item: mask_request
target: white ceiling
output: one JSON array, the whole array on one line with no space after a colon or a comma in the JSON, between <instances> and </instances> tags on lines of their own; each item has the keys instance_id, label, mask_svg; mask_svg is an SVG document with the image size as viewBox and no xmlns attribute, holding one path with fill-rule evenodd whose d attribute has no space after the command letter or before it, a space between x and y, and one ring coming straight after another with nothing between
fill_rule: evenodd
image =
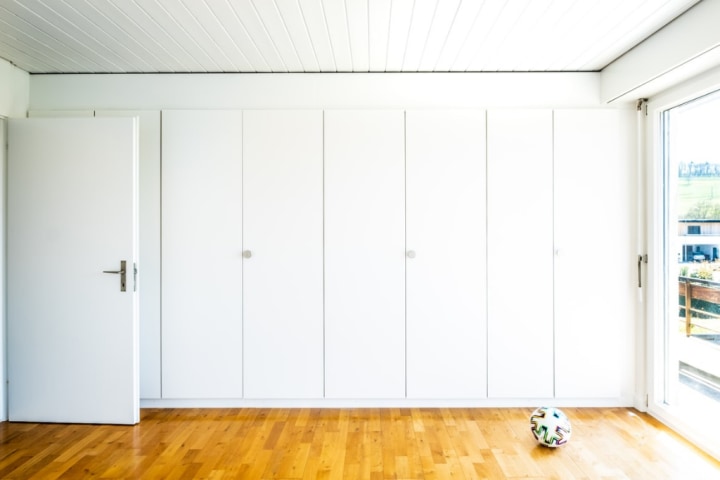
<instances>
[{"instance_id":1,"label":"white ceiling","mask_svg":"<svg viewBox=\"0 0 720 480\"><path fill-rule=\"evenodd\" d=\"M514 71L598 71L695 4L699 0L0 0L0 57L31 73L218 72L445 72Z\"/></svg>"}]
</instances>

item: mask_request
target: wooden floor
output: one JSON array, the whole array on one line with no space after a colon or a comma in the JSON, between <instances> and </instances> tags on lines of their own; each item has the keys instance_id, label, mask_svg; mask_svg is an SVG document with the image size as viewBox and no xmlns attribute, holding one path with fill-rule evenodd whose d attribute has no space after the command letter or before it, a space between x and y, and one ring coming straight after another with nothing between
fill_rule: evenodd
<instances>
[{"instance_id":1,"label":"wooden floor","mask_svg":"<svg viewBox=\"0 0 720 480\"><path fill-rule=\"evenodd\" d=\"M512 478L549 479L720 479L720 464L705 455L648 416L629 409L563 409L572 421L573 433L570 443L554 450L536 445L528 427L531 409L148 409L142 411L142 422L135 427L0 423L0 479L100 478L185 479L198 478L289 479L501 479Z\"/></svg>"}]
</instances>

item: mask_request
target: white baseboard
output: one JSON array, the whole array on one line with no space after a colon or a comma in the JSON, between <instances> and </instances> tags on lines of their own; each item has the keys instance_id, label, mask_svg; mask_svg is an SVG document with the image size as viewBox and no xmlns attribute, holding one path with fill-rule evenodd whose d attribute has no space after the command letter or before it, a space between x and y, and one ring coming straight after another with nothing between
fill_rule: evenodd
<instances>
[{"instance_id":1,"label":"white baseboard","mask_svg":"<svg viewBox=\"0 0 720 480\"><path fill-rule=\"evenodd\" d=\"M633 407L632 400L619 398L574 399L533 398L535 399L141 399L140 404L141 408L535 408L541 406L550 406L572 408L595 407L599 408L608 407Z\"/></svg>"}]
</instances>

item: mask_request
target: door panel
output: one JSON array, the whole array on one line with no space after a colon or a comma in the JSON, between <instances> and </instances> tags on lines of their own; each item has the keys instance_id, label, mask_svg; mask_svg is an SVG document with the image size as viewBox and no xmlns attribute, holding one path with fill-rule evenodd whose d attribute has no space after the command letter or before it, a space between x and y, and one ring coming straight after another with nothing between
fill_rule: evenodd
<instances>
[{"instance_id":1,"label":"door panel","mask_svg":"<svg viewBox=\"0 0 720 480\"><path fill-rule=\"evenodd\" d=\"M481 398L487 395L486 364L486 337L485 120L485 111L464 110L460 111L407 111L407 311L407 368L408 398Z\"/></svg>"},{"instance_id":2,"label":"door panel","mask_svg":"<svg viewBox=\"0 0 720 480\"><path fill-rule=\"evenodd\" d=\"M162 398L242 398L242 113L238 111L164 111L162 115L162 230Z\"/></svg>"},{"instance_id":3,"label":"door panel","mask_svg":"<svg viewBox=\"0 0 720 480\"><path fill-rule=\"evenodd\" d=\"M325 294L326 336L325 340L326 396L330 398L399 398L405 396L405 280L404 115L398 111L326 111L325 116Z\"/></svg>"},{"instance_id":4,"label":"door panel","mask_svg":"<svg viewBox=\"0 0 720 480\"><path fill-rule=\"evenodd\" d=\"M243 120L244 248L252 255L244 260L244 285L243 296L245 363L245 396L249 398L323 398L323 152L322 111L274 111L245 111Z\"/></svg>"},{"instance_id":5,"label":"door panel","mask_svg":"<svg viewBox=\"0 0 720 480\"><path fill-rule=\"evenodd\" d=\"M622 365L632 364L634 360L622 352L632 352L634 328L633 323L635 274L632 241L628 233L633 227L634 210L628 207L634 200L632 179L634 175L633 153L635 121L634 112L623 110L579 110L555 111L555 249L555 306L556 396L568 398L619 398L632 387L633 369L622 370Z\"/></svg>"},{"instance_id":6,"label":"door panel","mask_svg":"<svg viewBox=\"0 0 720 480\"><path fill-rule=\"evenodd\" d=\"M136 259L136 203L137 131L134 119L100 119L88 118L44 119L14 119L9 122L8 217L8 338L9 416L12 421L132 424L139 422L137 308L132 269ZM104 270L118 271L122 260L127 262L127 290L121 292L119 275L103 273Z\"/></svg>"},{"instance_id":7,"label":"door panel","mask_svg":"<svg viewBox=\"0 0 720 480\"><path fill-rule=\"evenodd\" d=\"M488 113L488 395L493 398L553 397L554 393L553 273L553 159L552 112L548 110L497 110Z\"/></svg>"},{"instance_id":8,"label":"door panel","mask_svg":"<svg viewBox=\"0 0 720 480\"><path fill-rule=\"evenodd\" d=\"M649 253L641 291L636 284L638 300L643 301L643 290L647 289L648 303L637 312L647 311L647 321L638 322L638 335L648 336L647 351L637 347L636 364L640 366L637 375L649 385L647 390L638 389L635 404L645 406L654 416L671 425L716 458L720 458L720 445L717 434L720 429L720 336L718 259L714 256L720 244L720 212L717 205L720 183L718 122L720 118L720 91L685 90L673 93L662 101L644 105L649 113L641 136L649 140L645 146L652 154L642 161L642 178L638 179L637 190L648 189L648 210L643 212L643 199L639 196L638 223L647 222L647 230L633 225L629 230L642 238L647 233ZM628 277L638 283L640 271L636 256L629 265L633 271ZM643 253L638 249L632 253Z\"/></svg>"}]
</instances>

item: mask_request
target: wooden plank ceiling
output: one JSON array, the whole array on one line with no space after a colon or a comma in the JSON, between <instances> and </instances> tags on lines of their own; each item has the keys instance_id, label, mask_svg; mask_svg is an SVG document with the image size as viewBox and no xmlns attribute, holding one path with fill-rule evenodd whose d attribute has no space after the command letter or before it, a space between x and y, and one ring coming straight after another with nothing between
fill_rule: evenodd
<instances>
[{"instance_id":1,"label":"wooden plank ceiling","mask_svg":"<svg viewBox=\"0 0 720 480\"><path fill-rule=\"evenodd\" d=\"M31 73L215 72L475 72L514 71L598 71L694 5L699 0L0 0L0 57Z\"/></svg>"}]
</instances>

